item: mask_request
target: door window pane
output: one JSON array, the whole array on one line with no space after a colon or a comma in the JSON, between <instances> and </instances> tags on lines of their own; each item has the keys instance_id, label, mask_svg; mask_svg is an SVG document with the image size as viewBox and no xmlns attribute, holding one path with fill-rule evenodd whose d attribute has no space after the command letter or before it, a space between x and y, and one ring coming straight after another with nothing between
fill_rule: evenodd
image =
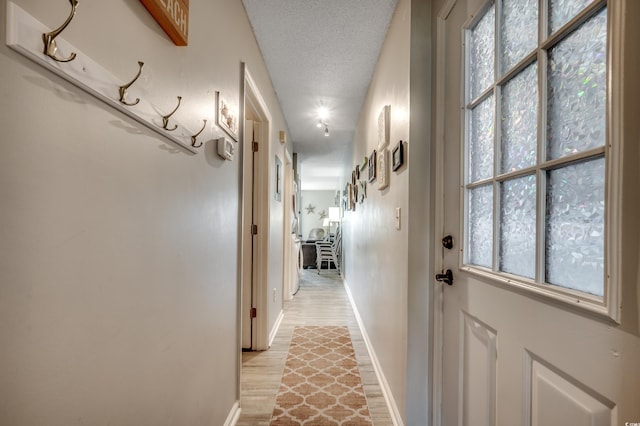
<instances>
[{"instance_id":1,"label":"door window pane","mask_svg":"<svg viewBox=\"0 0 640 426\"><path fill-rule=\"evenodd\" d=\"M536 165L537 137L538 86L537 75L537 64L534 63L507 83L502 90L501 151L502 155L501 166L502 173L516 170Z\"/></svg>"},{"instance_id":2,"label":"door window pane","mask_svg":"<svg viewBox=\"0 0 640 426\"><path fill-rule=\"evenodd\" d=\"M501 69L503 73L515 65L534 49L537 47L538 37L538 0L503 0L502 5L501 36Z\"/></svg>"},{"instance_id":3,"label":"door window pane","mask_svg":"<svg viewBox=\"0 0 640 426\"><path fill-rule=\"evenodd\" d=\"M530 278L535 278L536 232L536 177L532 175L505 181L500 184L501 197L500 220L500 270L506 272Z\"/></svg>"},{"instance_id":4,"label":"door window pane","mask_svg":"<svg viewBox=\"0 0 640 426\"><path fill-rule=\"evenodd\" d=\"M471 31L470 40L470 59L471 98L475 98L492 85L494 81L494 51L495 15L493 7L491 8Z\"/></svg>"},{"instance_id":5,"label":"door window pane","mask_svg":"<svg viewBox=\"0 0 640 426\"><path fill-rule=\"evenodd\" d=\"M494 98L493 94L472 110L471 115L471 127L470 132L471 140L469 146L469 168L470 181L473 182L483 179L493 177L494 152Z\"/></svg>"},{"instance_id":6,"label":"door window pane","mask_svg":"<svg viewBox=\"0 0 640 426\"><path fill-rule=\"evenodd\" d=\"M594 295L604 299L605 289L605 163L608 155L607 146L607 12L606 1L594 5L594 0L494 0L480 10L481 15L466 32L465 129L465 249L464 264L490 269L491 274L503 281L567 300L581 297L560 290L564 288L584 293L585 304L591 303ZM548 40L538 36L549 27L567 29ZM518 283L514 276L523 277L525 282ZM495 79L494 67L502 77Z\"/></svg>"},{"instance_id":7,"label":"door window pane","mask_svg":"<svg viewBox=\"0 0 640 426\"><path fill-rule=\"evenodd\" d=\"M468 243L469 251L469 263L490 268L492 267L493 244L493 192L491 184L483 187L476 188L469 191L469 239Z\"/></svg>"},{"instance_id":8,"label":"door window pane","mask_svg":"<svg viewBox=\"0 0 640 426\"><path fill-rule=\"evenodd\" d=\"M550 34L556 31L578 14L582 10L595 0L549 0L549 26Z\"/></svg>"},{"instance_id":9,"label":"door window pane","mask_svg":"<svg viewBox=\"0 0 640 426\"><path fill-rule=\"evenodd\" d=\"M548 172L546 222L546 282L553 284L585 292L603 297L604 285L604 227L605 205L605 161L602 157L595 160L565 167Z\"/></svg>"},{"instance_id":10,"label":"door window pane","mask_svg":"<svg viewBox=\"0 0 640 426\"><path fill-rule=\"evenodd\" d=\"M606 9L604 9L559 44L549 51L548 74L548 157L554 159L604 145L606 125L606 62L607 22Z\"/></svg>"}]
</instances>

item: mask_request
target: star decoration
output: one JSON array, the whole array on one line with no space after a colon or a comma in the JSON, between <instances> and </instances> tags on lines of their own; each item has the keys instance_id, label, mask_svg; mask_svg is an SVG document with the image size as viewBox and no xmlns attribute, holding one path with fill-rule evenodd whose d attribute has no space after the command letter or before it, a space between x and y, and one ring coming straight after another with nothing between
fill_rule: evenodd
<instances>
[{"instance_id":1,"label":"star decoration","mask_svg":"<svg viewBox=\"0 0 640 426\"><path fill-rule=\"evenodd\" d=\"M310 204L305 208L307 211L308 216L310 214L315 213L315 209L316 207Z\"/></svg>"},{"instance_id":2,"label":"star decoration","mask_svg":"<svg viewBox=\"0 0 640 426\"><path fill-rule=\"evenodd\" d=\"M326 210L324 210L319 213L320 219L321 220L322 220L328 217Z\"/></svg>"}]
</instances>

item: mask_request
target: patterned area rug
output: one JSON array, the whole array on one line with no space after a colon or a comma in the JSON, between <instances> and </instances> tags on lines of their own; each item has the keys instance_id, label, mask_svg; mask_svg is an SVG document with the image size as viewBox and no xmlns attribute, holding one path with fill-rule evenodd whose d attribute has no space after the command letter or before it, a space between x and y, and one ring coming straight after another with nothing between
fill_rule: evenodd
<instances>
[{"instance_id":1,"label":"patterned area rug","mask_svg":"<svg viewBox=\"0 0 640 426\"><path fill-rule=\"evenodd\" d=\"M270 425L315 425L319 426L342 425L358 426L372 424L348 328L344 326L306 326L294 328L292 339Z\"/></svg>"}]
</instances>

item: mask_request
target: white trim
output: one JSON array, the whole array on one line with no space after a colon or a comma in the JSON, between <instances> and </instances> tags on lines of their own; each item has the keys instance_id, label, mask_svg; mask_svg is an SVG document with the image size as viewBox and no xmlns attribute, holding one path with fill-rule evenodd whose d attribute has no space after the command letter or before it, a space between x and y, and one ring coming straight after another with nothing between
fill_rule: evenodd
<instances>
[{"instance_id":1,"label":"white trim","mask_svg":"<svg viewBox=\"0 0 640 426\"><path fill-rule=\"evenodd\" d=\"M619 183L616 178L621 179L620 151L622 122L622 100L620 94L622 82L622 71L617 66L622 65L621 36L623 21L620 10L616 6L618 2L598 0L585 7L551 37L544 41L538 40L537 50L547 49L560 43L568 34L571 29L578 28L599 13L604 7L608 7L607 36L607 135L605 147L599 147L557 159L538 158L534 166L512 173L500 174L497 167L500 158L494 158L494 169L491 177L470 184L468 179L470 112L470 102L477 102L478 98L488 99L490 91L494 99L494 153L498 154L499 127L495 122L500 115L499 92L506 75L513 76L512 71L507 71L504 76L494 79L492 86L474 99L469 99L469 80L467 62L469 47L469 28L482 18L488 10L487 4L493 4L497 8L500 3L486 3L463 27L463 88L461 92L466 94L462 102L463 116L463 133L461 166L461 235L464 243L460 248L459 269L486 279L509 290L517 290L528 296L544 296L549 302L558 301L589 313L593 313L619 323L620 319L618 272L621 265L613 265L613 258L620 263L620 256L614 256L620 228L619 217L622 213L620 206ZM607 173L605 186L606 212L604 251L605 255L604 292L602 297L591 295L585 291L575 290L546 282L544 275L545 247L545 218L546 206L545 171L558 166L565 166L579 159L598 159L601 155L607 162ZM536 272L534 280L500 271L498 266L500 193L497 185L506 179L521 175L532 175L535 170L537 199L536 204ZM493 250L491 268L468 264L469 232L468 220L469 208L469 194L472 189L481 186L491 187L493 194ZM544 83L547 77L545 61L539 61L538 66L539 115L538 130L538 153L544 152L544 137L539 135L546 127L546 107ZM530 59L526 58L511 69L524 69ZM499 32L496 28L494 36L499 37ZM500 12L495 9L496 19Z\"/></svg>"},{"instance_id":2,"label":"white trim","mask_svg":"<svg viewBox=\"0 0 640 426\"><path fill-rule=\"evenodd\" d=\"M446 71L445 66L446 44L446 21L458 0L449 0L438 13L436 25L436 76L435 133L436 137L435 156L435 193L434 228L436 233L433 237L437 239L444 236L444 203L438 201L444 199L444 157L445 135L445 87ZM432 279L433 285L433 342L432 395L432 425L437 426L442 424L443 376L442 372L444 348L444 292L443 285ZM434 267L436 271L444 270L443 257L442 251L435 251L441 255L434 256Z\"/></svg>"},{"instance_id":3,"label":"white trim","mask_svg":"<svg viewBox=\"0 0 640 426\"><path fill-rule=\"evenodd\" d=\"M284 161L282 167L282 191L283 223L282 229L283 245L283 273L282 300L291 300L294 290L292 285L295 275L293 269L293 265L297 265L298 261L298 256L293 254L294 244L292 239L291 226L292 210L293 174L292 157L288 150L285 146L284 151Z\"/></svg>"},{"instance_id":4,"label":"white trim","mask_svg":"<svg viewBox=\"0 0 640 426\"><path fill-rule=\"evenodd\" d=\"M239 401L236 401L233 405L223 425L224 426L235 426L237 423L239 419L241 412Z\"/></svg>"},{"instance_id":5,"label":"white trim","mask_svg":"<svg viewBox=\"0 0 640 426\"><path fill-rule=\"evenodd\" d=\"M607 3L608 13L607 44L607 60L610 65L607 76L608 80L607 105L608 115L608 137L606 175L607 183L606 204L607 208L606 213L607 238L605 240L606 271L605 292L605 299L608 310L608 315L617 323L621 323L622 294L623 222L623 177L624 173L623 158L625 138L624 133L624 73L625 31L626 0L618 2L611 1Z\"/></svg>"},{"instance_id":6,"label":"white trim","mask_svg":"<svg viewBox=\"0 0 640 426\"><path fill-rule=\"evenodd\" d=\"M257 313L254 323L252 345L252 350L266 350L269 346L269 250L270 223L269 200L270 165L269 161L271 149L270 138L272 117L262 96L246 65L243 62L242 67L244 86L243 109L251 108L259 118L256 122L259 128L259 136L257 140L260 145L257 157L256 173L258 177L256 190L257 198L254 207L257 218L258 232L256 236L254 249L261 253L267 253L267 256L254 256L254 270L255 278L253 291L254 303Z\"/></svg>"},{"instance_id":7,"label":"white trim","mask_svg":"<svg viewBox=\"0 0 640 426\"><path fill-rule=\"evenodd\" d=\"M280 326L284 317L284 315L283 310L280 310L280 311L272 329L269 335L269 337L268 344L270 348L276 336Z\"/></svg>"},{"instance_id":8,"label":"white trim","mask_svg":"<svg viewBox=\"0 0 640 426\"><path fill-rule=\"evenodd\" d=\"M351 292L347 282L344 279L344 286L352 308L355 317L361 333L375 372L384 398L390 413L392 422L394 426L404 426L400 412L394 399L389 385L385 377L372 345L370 341L363 322L360 316Z\"/></svg>"}]
</instances>

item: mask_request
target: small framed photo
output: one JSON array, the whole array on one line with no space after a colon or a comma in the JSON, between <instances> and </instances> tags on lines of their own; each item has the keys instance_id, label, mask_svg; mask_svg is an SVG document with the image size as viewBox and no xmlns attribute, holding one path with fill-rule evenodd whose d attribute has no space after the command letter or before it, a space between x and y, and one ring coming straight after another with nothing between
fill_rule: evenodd
<instances>
[{"instance_id":1,"label":"small framed photo","mask_svg":"<svg viewBox=\"0 0 640 426\"><path fill-rule=\"evenodd\" d=\"M347 182L343 191L343 195L342 199L343 203L343 211L350 211L351 209L351 196L352 198L351 189L351 183Z\"/></svg>"},{"instance_id":2,"label":"small framed photo","mask_svg":"<svg viewBox=\"0 0 640 426\"><path fill-rule=\"evenodd\" d=\"M380 147L377 154L378 160L378 168L377 172L378 176L378 189L383 190L389 186L389 160L388 162L389 153L388 149L384 148L380 149Z\"/></svg>"},{"instance_id":3,"label":"small framed photo","mask_svg":"<svg viewBox=\"0 0 640 426\"><path fill-rule=\"evenodd\" d=\"M400 140L397 145L393 148L392 153L392 170L396 171L399 168L404 164L404 153L403 142L404 141Z\"/></svg>"},{"instance_id":4,"label":"small framed photo","mask_svg":"<svg viewBox=\"0 0 640 426\"><path fill-rule=\"evenodd\" d=\"M366 188L367 190L367 182L363 180L364 181L359 181L358 201L361 205L367 197Z\"/></svg>"},{"instance_id":5,"label":"small framed photo","mask_svg":"<svg viewBox=\"0 0 640 426\"><path fill-rule=\"evenodd\" d=\"M382 110L378 118L378 143L379 147L385 147L389 144L390 138L390 105L385 105Z\"/></svg>"},{"instance_id":6,"label":"small framed photo","mask_svg":"<svg viewBox=\"0 0 640 426\"><path fill-rule=\"evenodd\" d=\"M376 150L373 150L368 160L368 182L372 182L376 180L376 170L377 166L376 155Z\"/></svg>"},{"instance_id":7,"label":"small framed photo","mask_svg":"<svg viewBox=\"0 0 640 426\"><path fill-rule=\"evenodd\" d=\"M229 104L220 94L220 92L216 91L216 123L221 128L237 143L239 139L238 134L238 115L231 108Z\"/></svg>"},{"instance_id":8,"label":"small framed photo","mask_svg":"<svg viewBox=\"0 0 640 426\"><path fill-rule=\"evenodd\" d=\"M356 205L358 197L358 185L356 184L350 186L350 210L354 211L356 209Z\"/></svg>"}]
</instances>

